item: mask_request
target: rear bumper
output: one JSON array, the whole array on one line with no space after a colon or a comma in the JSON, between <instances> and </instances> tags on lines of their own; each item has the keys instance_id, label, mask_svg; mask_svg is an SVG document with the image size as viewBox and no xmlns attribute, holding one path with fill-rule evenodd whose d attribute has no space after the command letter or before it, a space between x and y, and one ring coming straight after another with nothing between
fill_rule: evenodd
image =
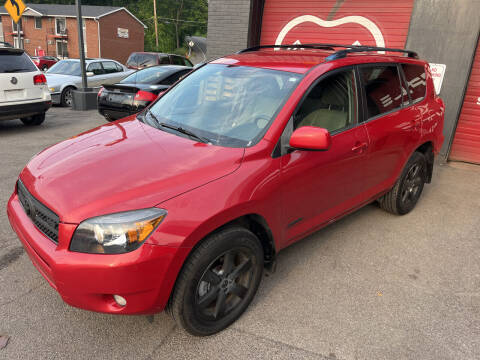
<instances>
[{"instance_id":1,"label":"rear bumper","mask_svg":"<svg viewBox=\"0 0 480 360\"><path fill-rule=\"evenodd\" d=\"M138 113L144 109L150 103L136 101L133 105L121 104L117 104L113 105L103 100L98 100L98 112L103 116L110 120L115 120L124 118Z\"/></svg>"},{"instance_id":2,"label":"rear bumper","mask_svg":"<svg viewBox=\"0 0 480 360\"><path fill-rule=\"evenodd\" d=\"M0 106L0 120L4 120L17 119L31 116L44 113L51 107L52 103L51 101L41 101L39 102L27 103L12 105Z\"/></svg>"},{"instance_id":3,"label":"rear bumper","mask_svg":"<svg viewBox=\"0 0 480 360\"><path fill-rule=\"evenodd\" d=\"M145 244L131 253L116 255L86 254L68 251L71 237L77 225L59 223L59 240L58 245L43 235L36 227L24 211L15 192L8 201L7 212L10 223L23 245L33 264L53 288L57 290L65 302L73 306L97 312L125 314L152 314L163 310L169 300L170 292L182 263L190 249ZM117 305L113 299L113 294L122 295L127 301L127 305L123 307Z\"/></svg>"}]
</instances>

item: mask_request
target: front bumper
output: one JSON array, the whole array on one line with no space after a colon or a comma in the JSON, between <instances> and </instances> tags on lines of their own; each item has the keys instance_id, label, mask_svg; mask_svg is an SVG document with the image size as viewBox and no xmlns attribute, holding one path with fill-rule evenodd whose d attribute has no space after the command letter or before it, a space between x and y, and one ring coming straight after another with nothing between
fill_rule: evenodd
<instances>
[{"instance_id":1,"label":"front bumper","mask_svg":"<svg viewBox=\"0 0 480 360\"><path fill-rule=\"evenodd\" d=\"M73 306L97 312L125 314L152 314L163 310L167 303L178 272L188 253L188 249L153 245L146 243L138 249L130 253L115 255L87 254L68 251L71 238L77 225L59 223L58 245L49 239L37 229L25 212L15 192L8 201L7 212L12 228L16 232L33 264L53 288L57 290L64 301ZM127 301L127 305L123 307L117 305L113 298L113 294L122 295Z\"/></svg>"},{"instance_id":2,"label":"front bumper","mask_svg":"<svg viewBox=\"0 0 480 360\"><path fill-rule=\"evenodd\" d=\"M0 106L0 120L6 120L17 119L31 116L44 113L51 107L52 101L38 101L36 102L24 103L20 104Z\"/></svg>"}]
</instances>

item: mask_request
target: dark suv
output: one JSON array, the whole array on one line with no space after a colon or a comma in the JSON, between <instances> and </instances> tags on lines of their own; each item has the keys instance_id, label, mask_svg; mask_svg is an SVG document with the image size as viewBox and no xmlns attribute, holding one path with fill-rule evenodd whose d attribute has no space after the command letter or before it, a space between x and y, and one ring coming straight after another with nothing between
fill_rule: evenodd
<instances>
[{"instance_id":1,"label":"dark suv","mask_svg":"<svg viewBox=\"0 0 480 360\"><path fill-rule=\"evenodd\" d=\"M177 82L141 113L96 128L52 146L33 157L21 173L7 210L9 220L36 267L68 304L89 310L115 314L151 314L167 308L179 324L194 335L210 335L230 325L246 310L256 293L265 267L273 269L279 251L365 205L377 200L387 212L400 215L413 211L426 183L431 182L434 159L443 142L444 103L435 93L429 65L410 51L347 45L302 45L292 52L275 45L253 48L215 60L199 67Z\"/></svg>"},{"instance_id":2,"label":"dark suv","mask_svg":"<svg viewBox=\"0 0 480 360\"><path fill-rule=\"evenodd\" d=\"M126 64L127 68L139 70L148 67L158 65L169 65L169 64L193 67L193 64L186 58L182 56L171 54L151 52L133 52L129 57Z\"/></svg>"}]
</instances>

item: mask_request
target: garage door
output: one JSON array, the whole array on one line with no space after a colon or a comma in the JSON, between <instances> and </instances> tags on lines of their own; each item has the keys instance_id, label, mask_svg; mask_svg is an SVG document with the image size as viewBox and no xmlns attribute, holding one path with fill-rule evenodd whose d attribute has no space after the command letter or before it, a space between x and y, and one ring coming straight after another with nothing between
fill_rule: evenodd
<instances>
[{"instance_id":1,"label":"garage door","mask_svg":"<svg viewBox=\"0 0 480 360\"><path fill-rule=\"evenodd\" d=\"M465 97L451 149L450 155L450 159L480 164L480 42L477 47L473 65Z\"/></svg>"},{"instance_id":2,"label":"garage door","mask_svg":"<svg viewBox=\"0 0 480 360\"><path fill-rule=\"evenodd\" d=\"M364 45L400 48L404 47L408 31L413 5L413 0L392 1L387 0L310 0L265 0L260 44L275 44L310 43L315 42Z\"/></svg>"}]
</instances>

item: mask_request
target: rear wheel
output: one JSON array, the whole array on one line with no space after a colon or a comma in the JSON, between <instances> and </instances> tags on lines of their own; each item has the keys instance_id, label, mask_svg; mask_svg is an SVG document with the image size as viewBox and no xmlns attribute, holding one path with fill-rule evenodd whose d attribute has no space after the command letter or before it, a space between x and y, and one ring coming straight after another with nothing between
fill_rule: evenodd
<instances>
[{"instance_id":1,"label":"rear wheel","mask_svg":"<svg viewBox=\"0 0 480 360\"><path fill-rule=\"evenodd\" d=\"M65 107L71 107L73 103L73 92L74 88L70 86L64 89L61 94L61 105Z\"/></svg>"},{"instance_id":2,"label":"rear wheel","mask_svg":"<svg viewBox=\"0 0 480 360\"><path fill-rule=\"evenodd\" d=\"M43 123L45 119L45 113L41 113L43 114L39 114L32 116L24 118L21 118L21 122L22 121L24 125L31 126L37 126Z\"/></svg>"},{"instance_id":3,"label":"rear wheel","mask_svg":"<svg viewBox=\"0 0 480 360\"><path fill-rule=\"evenodd\" d=\"M415 152L408 161L400 177L390 191L378 200L381 207L388 212L401 215L406 214L414 208L423 190L426 179L427 170L425 156L421 153Z\"/></svg>"},{"instance_id":4,"label":"rear wheel","mask_svg":"<svg viewBox=\"0 0 480 360\"><path fill-rule=\"evenodd\" d=\"M170 300L169 309L174 319L191 334L198 336L204 336L216 333L226 328L242 315L252 300L258 288L263 272L263 249L257 237L247 229L240 227L230 227L208 237L195 249L186 262L178 278L174 291Z\"/></svg>"}]
</instances>

